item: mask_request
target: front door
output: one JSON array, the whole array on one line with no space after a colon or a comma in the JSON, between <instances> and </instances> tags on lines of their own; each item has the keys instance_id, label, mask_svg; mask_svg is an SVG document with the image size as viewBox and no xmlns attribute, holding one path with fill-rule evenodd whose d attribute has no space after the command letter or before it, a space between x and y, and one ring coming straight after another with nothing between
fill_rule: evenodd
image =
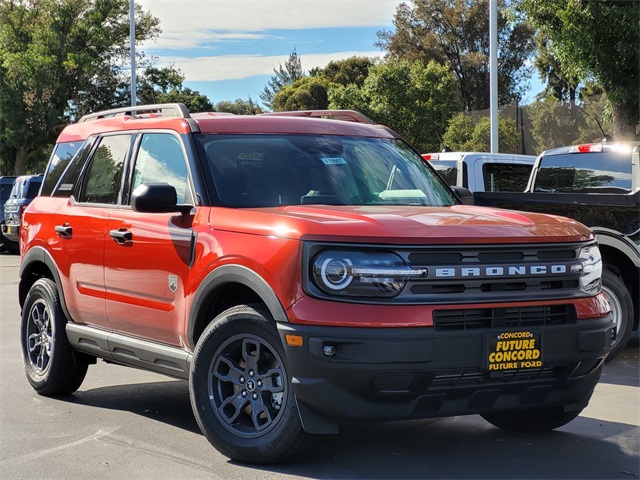
<instances>
[{"instance_id":1,"label":"front door","mask_svg":"<svg viewBox=\"0 0 640 480\"><path fill-rule=\"evenodd\" d=\"M130 206L124 205L112 213L107 226L105 250L105 277L107 316L112 327L115 331L152 340L169 345L182 346L186 343L180 334L185 317L184 286L188 274L192 237L192 216L173 213L148 214L133 211ZM170 133L146 133L141 136L135 157L130 192L142 183L163 182L172 184L177 190L179 203L193 203L186 160L180 138Z\"/></svg>"}]
</instances>

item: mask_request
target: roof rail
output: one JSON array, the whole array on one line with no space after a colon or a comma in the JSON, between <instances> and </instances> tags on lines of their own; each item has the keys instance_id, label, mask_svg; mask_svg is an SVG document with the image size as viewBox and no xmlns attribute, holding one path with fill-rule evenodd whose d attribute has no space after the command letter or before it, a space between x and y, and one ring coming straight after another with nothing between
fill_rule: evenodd
<instances>
[{"instance_id":1,"label":"roof rail","mask_svg":"<svg viewBox=\"0 0 640 480\"><path fill-rule=\"evenodd\" d=\"M300 111L270 112L261 114L259 115L278 116L296 116L305 117L322 118L331 117L337 120L349 121L358 123L362 123L375 125L377 123L361 113L353 110L302 110Z\"/></svg>"},{"instance_id":2,"label":"roof rail","mask_svg":"<svg viewBox=\"0 0 640 480\"><path fill-rule=\"evenodd\" d=\"M84 115L79 119L78 123L119 115L137 116L136 114L143 112L159 112L164 117L190 118L190 114L188 109L183 103L168 103L166 104L158 104L134 106L117 108Z\"/></svg>"}]
</instances>

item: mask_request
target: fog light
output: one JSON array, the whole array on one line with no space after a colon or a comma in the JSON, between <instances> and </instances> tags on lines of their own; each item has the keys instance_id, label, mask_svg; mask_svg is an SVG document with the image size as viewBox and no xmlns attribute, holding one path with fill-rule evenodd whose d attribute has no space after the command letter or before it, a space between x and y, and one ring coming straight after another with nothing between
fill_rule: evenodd
<instances>
[{"instance_id":1,"label":"fog light","mask_svg":"<svg viewBox=\"0 0 640 480\"><path fill-rule=\"evenodd\" d=\"M327 345L323 347L323 352L325 356L330 357L335 355L336 354L336 350L335 346L329 345Z\"/></svg>"}]
</instances>

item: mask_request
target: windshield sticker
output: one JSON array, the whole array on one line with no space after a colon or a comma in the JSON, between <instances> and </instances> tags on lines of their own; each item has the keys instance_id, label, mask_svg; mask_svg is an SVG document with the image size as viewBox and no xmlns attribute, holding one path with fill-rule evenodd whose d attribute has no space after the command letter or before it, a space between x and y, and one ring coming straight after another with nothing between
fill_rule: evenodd
<instances>
[{"instance_id":1,"label":"windshield sticker","mask_svg":"<svg viewBox=\"0 0 640 480\"><path fill-rule=\"evenodd\" d=\"M344 158L340 157L328 157L326 158L321 158L322 162L326 165L340 165L347 164L347 163Z\"/></svg>"}]
</instances>

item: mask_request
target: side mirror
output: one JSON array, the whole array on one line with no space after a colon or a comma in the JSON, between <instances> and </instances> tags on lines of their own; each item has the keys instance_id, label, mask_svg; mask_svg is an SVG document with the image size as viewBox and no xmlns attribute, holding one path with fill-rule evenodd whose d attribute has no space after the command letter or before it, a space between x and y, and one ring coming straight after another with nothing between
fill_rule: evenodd
<instances>
[{"instance_id":1,"label":"side mirror","mask_svg":"<svg viewBox=\"0 0 640 480\"><path fill-rule=\"evenodd\" d=\"M133 210L137 212L148 213L164 213L173 212L186 213L190 212L193 207L192 205L177 204L177 193L175 187L167 183L145 183L140 185L132 192L131 203Z\"/></svg>"},{"instance_id":2,"label":"side mirror","mask_svg":"<svg viewBox=\"0 0 640 480\"><path fill-rule=\"evenodd\" d=\"M461 200L463 204L470 205L474 205L474 197L471 191L466 188L457 186L452 186L451 188L459 199Z\"/></svg>"}]
</instances>

